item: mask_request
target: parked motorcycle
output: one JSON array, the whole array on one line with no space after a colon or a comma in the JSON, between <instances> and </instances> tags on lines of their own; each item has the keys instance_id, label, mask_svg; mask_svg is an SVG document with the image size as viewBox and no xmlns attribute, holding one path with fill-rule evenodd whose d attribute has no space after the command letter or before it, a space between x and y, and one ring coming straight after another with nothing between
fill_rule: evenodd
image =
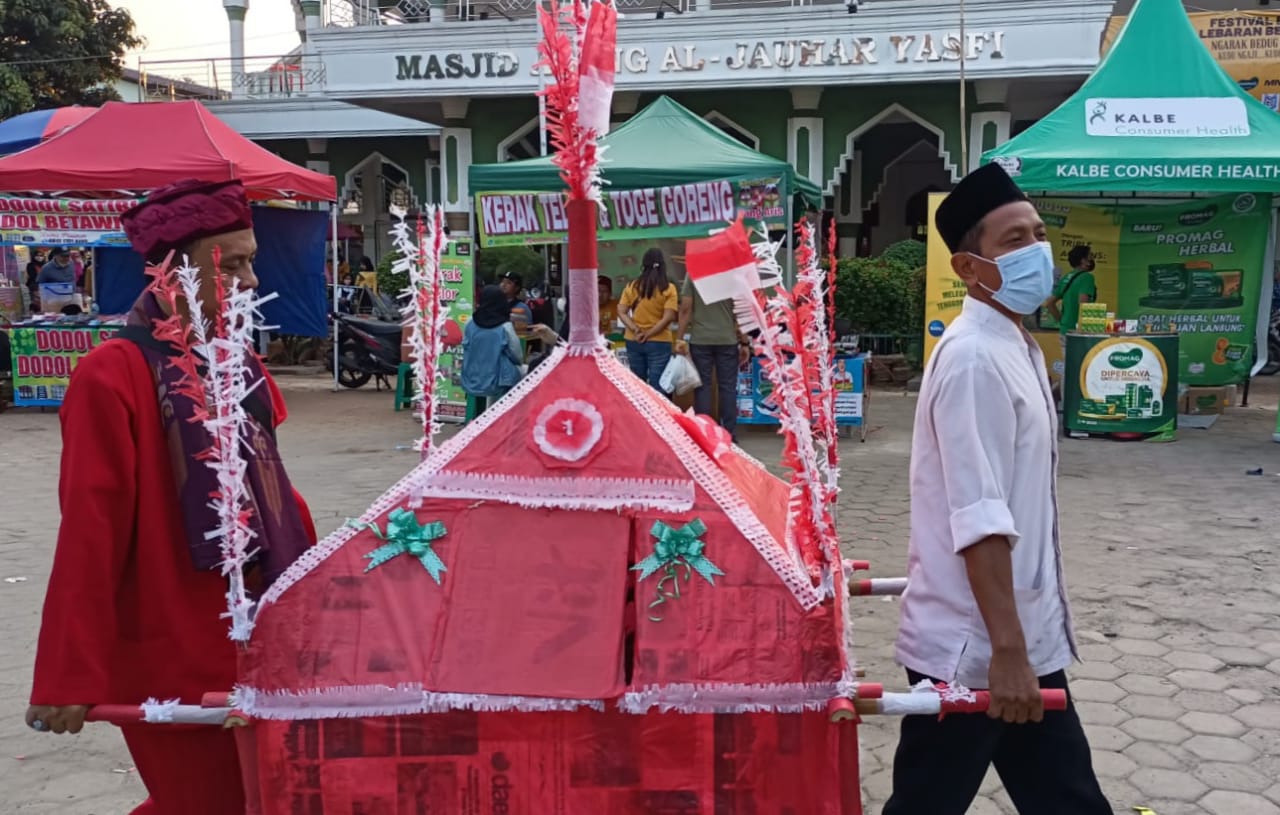
<instances>
[{"instance_id":1,"label":"parked motorcycle","mask_svg":"<svg viewBox=\"0 0 1280 815\"><path fill-rule=\"evenodd\" d=\"M379 391L392 378L397 377L401 360L401 344L402 328L400 323L362 318L347 314L336 314L331 316L338 321L338 381L342 386L353 389L360 388L376 377ZM333 359L331 355L326 360L326 367L331 373L333 369Z\"/></svg>"}]
</instances>

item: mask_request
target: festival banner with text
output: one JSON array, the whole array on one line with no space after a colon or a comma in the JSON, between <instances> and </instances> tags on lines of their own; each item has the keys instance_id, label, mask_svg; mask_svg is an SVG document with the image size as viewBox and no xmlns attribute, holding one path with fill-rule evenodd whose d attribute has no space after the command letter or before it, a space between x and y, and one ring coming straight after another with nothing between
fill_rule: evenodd
<instances>
[{"instance_id":1,"label":"festival banner with text","mask_svg":"<svg viewBox=\"0 0 1280 815\"><path fill-rule=\"evenodd\" d=\"M13 367L14 405L28 407L56 407L62 402L73 371L78 361L96 347L116 334L116 328L56 328L21 327L9 329Z\"/></svg>"},{"instance_id":2,"label":"festival banner with text","mask_svg":"<svg viewBox=\"0 0 1280 815\"><path fill-rule=\"evenodd\" d=\"M1168 205L1123 208L1120 246L1121 270L1115 314L1120 318L1137 320L1141 329L1174 330L1179 334L1179 381L1190 386L1216 386L1245 382L1250 372L1262 287L1270 287L1272 275L1263 273L1271 216L1271 196L1246 193Z\"/></svg>"},{"instance_id":3,"label":"festival banner with text","mask_svg":"<svg viewBox=\"0 0 1280 815\"><path fill-rule=\"evenodd\" d=\"M439 407L440 421L458 423L466 421L467 396L461 385L462 348L461 341L466 324L471 318L474 308L474 258L471 241L464 236L454 236L441 258L441 269L444 280L443 300L448 310L448 323L446 327L446 343L452 343L440 356L439 368L447 377L439 386L443 388Z\"/></svg>"},{"instance_id":4,"label":"festival banner with text","mask_svg":"<svg viewBox=\"0 0 1280 815\"><path fill-rule=\"evenodd\" d=\"M1192 12L1187 15L1206 47L1225 71L1247 92L1273 111L1280 111L1280 12L1224 11L1220 12ZM1104 35L1101 53L1106 54L1126 22L1127 17L1113 16Z\"/></svg>"},{"instance_id":5,"label":"festival banner with text","mask_svg":"<svg viewBox=\"0 0 1280 815\"><path fill-rule=\"evenodd\" d=\"M1053 246L1058 276L1071 271L1066 256L1075 245L1090 245L1097 262L1095 274L1099 300L1120 319L1137 321L1140 332L1176 331L1179 335L1179 382L1193 386L1215 386L1244 382L1250 371L1262 289L1272 279L1263 273L1270 222L1271 197L1266 195L1243 194L1149 206L1097 207L1059 199L1035 200ZM962 305L965 290L950 269L949 254L935 230L929 232L925 326L926 358ZM945 195L930 195L930 223L937 205Z\"/></svg>"},{"instance_id":6,"label":"festival banner with text","mask_svg":"<svg viewBox=\"0 0 1280 815\"><path fill-rule=\"evenodd\" d=\"M100 199L96 200L16 198L0 197L0 245L63 246L127 246L128 242L120 222L120 215L138 203L136 199Z\"/></svg>"},{"instance_id":7,"label":"festival banner with text","mask_svg":"<svg viewBox=\"0 0 1280 815\"><path fill-rule=\"evenodd\" d=\"M604 189L604 206L600 208L598 231L600 241L643 240L704 236L712 229L721 228L741 215L750 223L767 223L771 229L785 228L786 210L778 178L720 180L665 187L624 190ZM483 247L561 243L567 239L568 219L565 199L562 193L505 192L476 194L479 243Z\"/></svg>"}]
</instances>

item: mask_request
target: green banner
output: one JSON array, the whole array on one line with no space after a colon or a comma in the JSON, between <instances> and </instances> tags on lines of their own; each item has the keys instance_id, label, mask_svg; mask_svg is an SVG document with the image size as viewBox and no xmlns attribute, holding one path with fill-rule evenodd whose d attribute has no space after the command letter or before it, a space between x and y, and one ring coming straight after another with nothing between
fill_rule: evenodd
<instances>
[{"instance_id":1,"label":"green banner","mask_svg":"<svg viewBox=\"0 0 1280 815\"><path fill-rule=\"evenodd\" d=\"M741 215L749 222L768 224L771 229L785 228L786 209L779 178L741 178L700 182L674 186L627 190L604 189L604 206L600 208L598 235L599 241L645 240L705 236L710 229L719 228ZM476 194L476 201L479 242L482 247L560 243L566 240L569 225L564 193L506 192Z\"/></svg>"},{"instance_id":2,"label":"green banner","mask_svg":"<svg viewBox=\"0 0 1280 815\"><path fill-rule=\"evenodd\" d=\"M474 308L473 302L475 287L473 246L467 236L456 237L448 244L442 257L441 265L446 287L444 294L449 310L449 323L446 330L446 343L455 342L450 351L445 349L439 360L440 369L445 373L447 379L438 386L444 389L439 402L440 421L462 423L466 420L467 397L461 386L462 349L460 344L466 324L471 318Z\"/></svg>"},{"instance_id":3,"label":"green banner","mask_svg":"<svg viewBox=\"0 0 1280 815\"><path fill-rule=\"evenodd\" d=\"M116 328L67 328L22 327L9 329L13 364L13 388L15 405L27 407L52 407L61 405L73 370L80 359L116 333Z\"/></svg>"},{"instance_id":4,"label":"green banner","mask_svg":"<svg viewBox=\"0 0 1280 815\"><path fill-rule=\"evenodd\" d=\"M1178 411L1178 366L1173 363L1179 352L1179 336L1171 334L1144 337L1072 334L1067 336L1063 388L1064 422L1068 431L1091 433L1173 433Z\"/></svg>"},{"instance_id":5,"label":"green banner","mask_svg":"<svg viewBox=\"0 0 1280 815\"><path fill-rule=\"evenodd\" d=\"M1271 196L1247 193L1167 205L1120 208L1118 304L1112 309L1119 319L1137 319L1139 331L1174 331L1180 336L1178 366L1182 383L1193 386L1216 386L1244 382L1250 372L1262 287L1270 285L1270 276L1263 273L1271 216Z\"/></svg>"}]
</instances>

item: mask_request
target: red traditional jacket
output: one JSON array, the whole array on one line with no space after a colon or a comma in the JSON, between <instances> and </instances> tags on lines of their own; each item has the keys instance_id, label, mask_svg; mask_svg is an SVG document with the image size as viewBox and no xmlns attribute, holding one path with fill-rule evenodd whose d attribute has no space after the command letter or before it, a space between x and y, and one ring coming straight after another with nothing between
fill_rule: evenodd
<instances>
[{"instance_id":1,"label":"red traditional jacket","mask_svg":"<svg viewBox=\"0 0 1280 815\"><path fill-rule=\"evenodd\" d=\"M226 581L218 571L196 571L191 561L153 377L140 350L132 343L117 339L101 345L77 364L61 412L63 447L59 495L62 517L38 643L31 703L41 705L140 703L149 697L198 704L205 692L231 690L236 678L236 646L228 638L228 621L221 617L226 608ZM281 393L268 375L275 424L283 423L287 413ZM309 511L295 491L312 543L316 536Z\"/></svg>"}]
</instances>

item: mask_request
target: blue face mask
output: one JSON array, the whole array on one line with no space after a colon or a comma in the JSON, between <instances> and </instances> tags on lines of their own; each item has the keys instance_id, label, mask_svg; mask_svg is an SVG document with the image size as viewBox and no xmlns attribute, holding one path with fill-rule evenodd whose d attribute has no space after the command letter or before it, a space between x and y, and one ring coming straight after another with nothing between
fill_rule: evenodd
<instances>
[{"instance_id":1,"label":"blue face mask","mask_svg":"<svg viewBox=\"0 0 1280 815\"><path fill-rule=\"evenodd\" d=\"M994 300L1016 314L1027 315L1034 314L1052 292L1054 267L1053 250L1049 243L1041 241L990 260L1001 274L1002 284L997 291L978 283L991 294Z\"/></svg>"}]
</instances>

